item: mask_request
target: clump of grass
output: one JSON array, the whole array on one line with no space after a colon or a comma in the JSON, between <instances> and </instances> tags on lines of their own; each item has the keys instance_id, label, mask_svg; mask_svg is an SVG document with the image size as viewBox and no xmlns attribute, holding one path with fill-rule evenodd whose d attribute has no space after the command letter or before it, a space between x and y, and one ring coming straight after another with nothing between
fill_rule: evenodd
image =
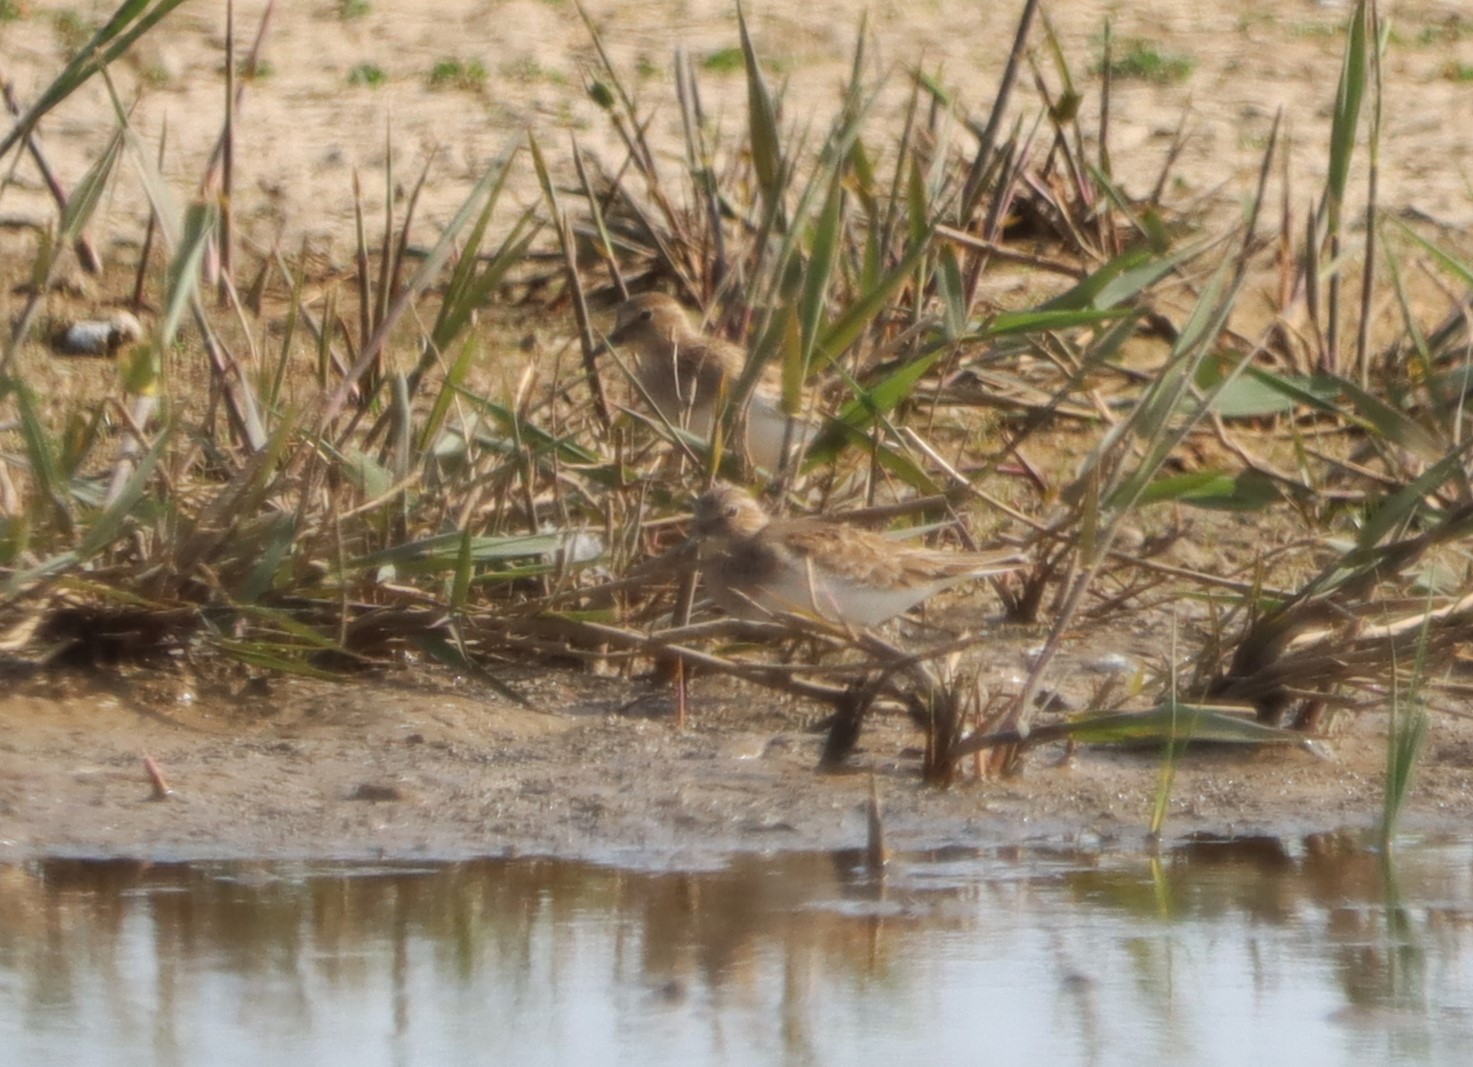
<instances>
[{"instance_id":1,"label":"clump of grass","mask_svg":"<svg viewBox=\"0 0 1473 1067\"><path fill-rule=\"evenodd\" d=\"M1330 40L1340 38L1344 33L1343 25L1335 21L1324 22L1301 22L1289 24L1288 31L1292 37L1305 40Z\"/></svg>"},{"instance_id":2,"label":"clump of grass","mask_svg":"<svg viewBox=\"0 0 1473 1067\"><path fill-rule=\"evenodd\" d=\"M1245 601L1248 620L1207 693L1251 701L1264 721L1284 721L1301 730L1326 729L1336 709L1356 705L1351 693L1369 694L1397 687L1414 693L1473 631L1473 608L1464 589L1451 582L1421 616L1409 614L1404 602L1410 579L1451 546L1460 545L1473 527L1473 514L1466 505L1466 428L1463 401L1430 386L1441 399L1409 404L1405 398L1428 388L1411 384L1407 376L1450 384L1450 366L1463 364L1466 350L1462 322L1424 334L1411 315L1396 258L1384 257L1405 321L1406 336L1377 356L1368 339L1376 260L1368 255L1361 276L1354 345L1342 344L1339 268L1328 270L1328 307L1320 306L1321 256L1336 262L1352 155L1361 123L1369 125L1368 218L1374 220L1380 121L1380 38L1373 8L1362 2L1352 17L1334 113L1324 227L1314 225L1304 248L1302 270L1316 342L1295 381L1329 390L1317 401L1279 375L1253 370L1252 379L1361 429L1368 455L1378 453L1384 474L1359 493L1355 533L1320 572L1297 589ZM1435 249L1438 259L1465 280L1473 270ZM1370 241L1381 240L1375 221L1368 223ZM1404 665L1415 661L1418 667L1409 677Z\"/></svg>"},{"instance_id":3,"label":"clump of grass","mask_svg":"<svg viewBox=\"0 0 1473 1067\"><path fill-rule=\"evenodd\" d=\"M1428 723L1422 692L1427 677L1434 622L1434 614L1429 610L1424 617L1416 646L1416 656L1409 685L1403 687L1397 674L1393 672L1388 722L1384 797L1380 831L1383 852L1389 856L1402 810L1409 794L1417 761L1425 742Z\"/></svg>"},{"instance_id":4,"label":"clump of grass","mask_svg":"<svg viewBox=\"0 0 1473 1067\"><path fill-rule=\"evenodd\" d=\"M242 59L237 65L237 78L248 81L260 81L268 79L274 76L276 72L274 65L269 60L256 59Z\"/></svg>"},{"instance_id":5,"label":"clump of grass","mask_svg":"<svg viewBox=\"0 0 1473 1067\"><path fill-rule=\"evenodd\" d=\"M344 21L351 21L365 17L371 13L372 8L369 0L337 0L337 17Z\"/></svg>"},{"instance_id":6,"label":"clump of grass","mask_svg":"<svg viewBox=\"0 0 1473 1067\"><path fill-rule=\"evenodd\" d=\"M1424 47L1438 47L1457 43L1473 35L1473 22L1464 17L1453 15L1440 23L1424 25L1418 31L1415 37L1415 44Z\"/></svg>"},{"instance_id":7,"label":"clump of grass","mask_svg":"<svg viewBox=\"0 0 1473 1067\"><path fill-rule=\"evenodd\" d=\"M1418 757L1424 745L1428 726L1427 714L1422 704L1416 678L1409 692L1403 693L1399 687L1393 689L1388 725L1384 797L1380 834L1383 849L1390 850L1402 810L1409 794Z\"/></svg>"},{"instance_id":8,"label":"clump of grass","mask_svg":"<svg viewBox=\"0 0 1473 1067\"><path fill-rule=\"evenodd\" d=\"M1443 66L1442 76L1446 80L1461 84L1464 83L1473 82L1473 63L1468 63L1456 61L1450 61Z\"/></svg>"},{"instance_id":9,"label":"clump of grass","mask_svg":"<svg viewBox=\"0 0 1473 1067\"><path fill-rule=\"evenodd\" d=\"M745 66L745 58L741 49L737 47L721 49L711 52L704 56L701 62L702 69L719 74L729 74L741 72Z\"/></svg>"},{"instance_id":10,"label":"clump of grass","mask_svg":"<svg viewBox=\"0 0 1473 1067\"><path fill-rule=\"evenodd\" d=\"M153 89L166 89L171 87L173 83L173 76L167 67L159 63L149 63L142 66L140 70L140 76L144 84Z\"/></svg>"},{"instance_id":11,"label":"clump of grass","mask_svg":"<svg viewBox=\"0 0 1473 1067\"><path fill-rule=\"evenodd\" d=\"M29 16L30 12L29 6L19 0L0 0L0 22L10 22L19 21Z\"/></svg>"},{"instance_id":12,"label":"clump of grass","mask_svg":"<svg viewBox=\"0 0 1473 1067\"><path fill-rule=\"evenodd\" d=\"M480 91L487 81L488 73L484 63L478 59L444 58L436 62L432 67L427 79L430 88L440 90Z\"/></svg>"},{"instance_id":13,"label":"clump of grass","mask_svg":"<svg viewBox=\"0 0 1473 1067\"><path fill-rule=\"evenodd\" d=\"M348 73L347 80L349 85L377 88L387 83L388 75L381 67L374 63L366 62L353 66Z\"/></svg>"},{"instance_id":14,"label":"clump of grass","mask_svg":"<svg viewBox=\"0 0 1473 1067\"><path fill-rule=\"evenodd\" d=\"M1190 732L1183 720L1188 719L1179 704L1177 696L1179 689L1176 669L1178 660L1176 619L1173 617L1168 667L1169 674L1165 697L1169 731L1162 745L1162 759L1151 813L1148 824L1148 837L1154 842L1160 841L1169 809L1178 763Z\"/></svg>"},{"instance_id":15,"label":"clump of grass","mask_svg":"<svg viewBox=\"0 0 1473 1067\"><path fill-rule=\"evenodd\" d=\"M501 65L498 70L501 76L512 81L529 84L533 83L564 84L567 80L560 71L545 68L535 57L525 56L518 59Z\"/></svg>"},{"instance_id":16,"label":"clump of grass","mask_svg":"<svg viewBox=\"0 0 1473 1067\"><path fill-rule=\"evenodd\" d=\"M1153 42L1138 38L1127 38L1118 41L1108 60L1095 68L1095 74L1107 73L1114 79L1143 81L1155 84L1173 84L1185 81L1195 69L1196 60L1188 55L1161 51Z\"/></svg>"},{"instance_id":17,"label":"clump of grass","mask_svg":"<svg viewBox=\"0 0 1473 1067\"><path fill-rule=\"evenodd\" d=\"M1258 27L1275 27L1278 23L1278 17L1271 11L1252 11L1239 14L1235 19L1234 28L1240 34L1245 34Z\"/></svg>"},{"instance_id":18,"label":"clump of grass","mask_svg":"<svg viewBox=\"0 0 1473 1067\"><path fill-rule=\"evenodd\" d=\"M88 24L78 12L67 10L56 13L53 19L53 25L59 41L68 54L75 53L84 44L94 31L94 27Z\"/></svg>"}]
</instances>

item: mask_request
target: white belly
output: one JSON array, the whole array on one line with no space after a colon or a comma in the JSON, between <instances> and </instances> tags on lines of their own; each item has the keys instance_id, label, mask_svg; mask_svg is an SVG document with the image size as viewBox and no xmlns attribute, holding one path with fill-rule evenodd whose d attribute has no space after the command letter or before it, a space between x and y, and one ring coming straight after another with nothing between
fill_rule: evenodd
<instances>
[{"instance_id":1,"label":"white belly","mask_svg":"<svg viewBox=\"0 0 1473 1067\"><path fill-rule=\"evenodd\" d=\"M817 615L837 623L863 627L876 626L908 610L951 582L936 582L914 587L877 588L855 584L835 575L823 575L807 570L788 570L768 582L750 598L767 611Z\"/></svg>"}]
</instances>

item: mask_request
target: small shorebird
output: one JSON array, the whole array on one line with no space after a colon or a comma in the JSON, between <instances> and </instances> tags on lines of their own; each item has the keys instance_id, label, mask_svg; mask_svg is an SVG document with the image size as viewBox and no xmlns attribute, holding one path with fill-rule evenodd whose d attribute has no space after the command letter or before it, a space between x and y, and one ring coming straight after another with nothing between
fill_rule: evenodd
<instances>
[{"instance_id":1,"label":"small shorebird","mask_svg":"<svg viewBox=\"0 0 1473 1067\"><path fill-rule=\"evenodd\" d=\"M777 613L814 614L845 626L875 626L911 608L941 590L965 580L1014 570L1023 561L1017 556L945 552L907 545L861 528L809 518L774 521L750 495L737 487L719 484L695 500L694 529L700 545L702 575L712 599L727 612L748 619L765 619Z\"/></svg>"},{"instance_id":2,"label":"small shorebird","mask_svg":"<svg viewBox=\"0 0 1473 1067\"><path fill-rule=\"evenodd\" d=\"M615 327L608 340L628 347L636 353L635 376L666 421L701 437L710 438L716 419L745 368L747 356L742 348L726 340L705 335L691 325L684 307L664 293L648 293L628 299L619 308ZM775 374L763 374L750 394L744 415L744 441L748 458L770 472L779 469L785 442L798 455L813 427L801 417L790 417L783 411L780 385Z\"/></svg>"}]
</instances>

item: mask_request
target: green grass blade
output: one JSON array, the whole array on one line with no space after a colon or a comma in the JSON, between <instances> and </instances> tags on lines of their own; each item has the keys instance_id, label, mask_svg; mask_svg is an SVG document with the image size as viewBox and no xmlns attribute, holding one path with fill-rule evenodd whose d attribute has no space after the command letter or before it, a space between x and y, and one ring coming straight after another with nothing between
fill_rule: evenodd
<instances>
[{"instance_id":1,"label":"green grass blade","mask_svg":"<svg viewBox=\"0 0 1473 1067\"><path fill-rule=\"evenodd\" d=\"M1456 258L1444 249L1430 241L1412 229L1401 219L1394 216L1386 216L1398 226L1404 235L1410 238L1436 259L1440 265L1454 275L1465 288L1473 288L1473 267Z\"/></svg>"},{"instance_id":2,"label":"green grass blade","mask_svg":"<svg viewBox=\"0 0 1473 1067\"><path fill-rule=\"evenodd\" d=\"M458 261L446 285L439 315L431 332L432 344L439 352L448 349L475 311L502 280L509 269L518 264L538 229L534 223L535 213L529 208L515 224L498 251L478 273L478 251L511 169L511 156L501 160L496 179L487 194L481 211L463 243Z\"/></svg>"},{"instance_id":3,"label":"green grass blade","mask_svg":"<svg viewBox=\"0 0 1473 1067\"><path fill-rule=\"evenodd\" d=\"M904 364L844 408L838 417L843 421L849 422L849 416L861 409L871 414L888 413L912 394L918 381L950 350L950 346L943 345Z\"/></svg>"},{"instance_id":4,"label":"green grass blade","mask_svg":"<svg viewBox=\"0 0 1473 1067\"><path fill-rule=\"evenodd\" d=\"M831 177L828 194L815 226L799 304L801 377L805 378L812 360L827 302L830 280L841 237L844 171L836 166ZM789 412L797 412L799 405L799 398L793 397Z\"/></svg>"},{"instance_id":5,"label":"green grass blade","mask_svg":"<svg viewBox=\"0 0 1473 1067\"><path fill-rule=\"evenodd\" d=\"M506 144L493 162L483 173L414 272L397 294L353 366L338 385L324 413L324 421L333 418L348 398L355 385L376 361L393 329L402 317L439 276L454 250L464 228L473 218L478 217L483 201L504 178L505 169L517 153L518 143L514 140Z\"/></svg>"},{"instance_id":6,"label":"green grass blade","mask_svg":"<svg viewBox=\"0 0 1473 1067\"><path fill-rule=\"evenodd\" d=\"M1366 519L1359 532L1357 542L1360 547L1368 549L1377 544L1390 532L1404 525L1425 508L1428 495L1452 479L1461 476L1466 457L1473 448L1473 437L1467 442L1450 452L1416 479L1383 501Z\"/></svg>"},{"instance_id":7,"label":"green grass blade","mask_svg":"<svg viewBox=\"0 0 1473 1067\"><path fill-rule=\"evenodd\" d=\"M1080 309L1027 310L1018 312L1002 312L993 316L980 326L969 339L989 339L1018 334L1036 334L1096 325L1135 315L1135 311L1127 307L1113 307L1102 309Z\"/></svg>"},{"instance_id":8,"label":"green grass blade","mask_svg":"<svg viewBox=\"0 0 1473 1067\"><path fill-rule=\"evenodd\" d=\"M237 603L243 605L255 604L272 589L285 561L292 551L299 528L292 513L280 512L271 518L258 549L258 560L237 587L234 594Z\"/></svg>"},{"instance_id":9,"label":"green grass blade","mask_svg":"<svg viewBox=\"0 0 1473 1067\"><path fill-rule=\"evenodd\" d=\"M409 635L407 642L438 662L455 670L469 673L487 685L504 698L524 708L535 708L530 700L511 686L497 678L468 655L461 644L449 642L436 632L421 632Z\"/></svg>"},{"instance_id":10,"label":"green grass blade","mask_svg":"<svg viewBox=\"0 0 1473 1067\"><path fill-rule=\"evenodd\" d=\"M481 395L461 389L459 395L466 398L482 413L489 416L509 432L516 430L521 436L525 445L531 449L534 455L546 454L555 455L559 461L593 469L600 465L604 458L568 436L559 437L534 424L519 419L511 408ZM498 441L487 438L479 441L484 447L495 447Z\"/></svg>"},{"instance_id":11,"label":"green grass blade","mask_svg":"<svg viewBox=\"0 0 1473 1067\"><path fill-rule=\"evenodd\" d=\"M468 526L462 533L453 578L450 599L450 610L458 615L464 612L468 599L473 566L473 554L472 549L473 539Z\"/></svg>"},{"instance_id":12,"label":"green grass blade","mask_svg":"<svg viewBox=\"0 0 1473 1067\"><path fill-rule=\"evenodd\" d=\"M286 649L303 649L313 652L323 651L345 653L349 651L335 637L327 635L315 627L296 618L290 612L269 606L239 604L234 606L241 616L259 621L271 630L294 640L263 642L271 647Z\"/></svg>"},{"instance_id":13,"label":"green grass blade","mask_svg":"<svg viewBox=\"0 0 1473 1067\"><path fill-rule=\"evenodd\" d=\"M1134 299L1184 263L1201 254L1205 246L1197 245L1164 257L1146 243L1127 250L1101 266L1070 289L1040 305L1038 311L1088 310L1105 310Z\"/></svg>"},{"instance_id":14,"label":"green grass blade","mask_svg":"<svg viewBox=\"0 0 1473 1067\"><path fill-rule=\"evenodd\" d=\"M1425 744L1428 727L1428 715L1419 703L1413 702L1412 706L1395 712L1389 729L1386 788L1384 796L1381 835L1383 845L1389 846L1411 787L1417 760Z\"/></svg>"},{"instance_id":15,"label":"green grass blade","mask_svg":"<svg viewBox=\"0 0 1473 1067\"><path fill-rule=\"evenodd\" d=\"M268 642L236 639L219 636L210 639L209 644L221 653L244 664L273 672L324 681L334 681L341 680L339 675L315 666L306 660L304 656L320 654L315 650L309 652L293 646L286 646L286 655L277 650L282 647Z\"/></svg>"},{"instance_id":16,"label":"green grass blade","mask_svg":"<svg viewBox=\"0 0 1473 1067\"><path fill-rule=\"evenodd\" d=\"M1445 446L1434 434L1384 400L1370 393L1348 378L1340 378L1337 383L1366 425L1378 435L1400 446L1413 450L1425 458L1436 458L1445 454Z\"/></svg>"},{"instance_id":17,"label":"green grass blade","mask_svg":"<svg viewBox=\"0 0 1473 1067\"><path fill-rule=\"evenodd\" d=\"M116 541L124 532L135 509L142 500L157 465L172 437L166 428L143 455L121 491L107 507L88 526L75 552L81 561L88 560Z\"/></svg>"},{"instance_id":18,"label":"green grass blade","mask_svg":"<svg viewBox=\"0 0 1473 1067\"><path fill-rule=\"evenodd\" d=\"M401 573L428 574L454 572L461 560L464 536L460 533L449 533L411 541L373 552L350 561L352 569L372 569L391 565ZM556 533L519 535L471 537L464 548L473 564L478 566L510 560L545 556L558 550L564 539Z\"/></svg>"},{"instance_id":19,"label":"green grass blade","mask_svg":"<svg viewBox=\"0 0 1473 1067\"><path fill-rule=\"evenodd\" d=\"M446 371L445 378L424 420L416 445L416 453L422 456L431 451L434 443L440 438L447 417L456 394L462 387L476 356L482 351L473 338L467 338L461 346L459 355Z\"/></svg>"},{"instance_id":20,"label":"green grass blade","mask_svg":"<svg viewBox=\"0 0 1473 1067\"><path fill-rule=\"evenodd\" d=\"M1261 386L1270 393L1283 397L1292 406L1304 406L1312 410L1328 413L1343 414L1342 410L1335 402L1340 394L1340 379L1332 375L1292 376L1279 375L1256 367L1247 367L1244 371L1244 378Z\"/></svg>"},{"instance_id":21,"label":"green grass blade","mask_svg":"<svg viewBox=\"0 0 1473 1067\"><path fill-rule=\"evenodd\" d=\"M828 366L858 340L904 282L911 279L930 250L934 229L928 228L923 231L919 240L913 241L905 255L884 277L880 283L866 291L830 324L819 340L811 371L818 371Z\"/></svg>"},{"instance_id":22,"label":"green grass blade","mask_svg":"<svg viewBox=\"0 0 1473 1067\"><path fill-rule=\"evenodd\" d=\"M214 203L196 202L189 207L185 215L182 238L167 269L164 308L158 327L158 345L163 351L173 344L184 314L199 293L200 269L204 255L217 228L219 219L218 207Z\"/></svg>"},{"instance_id":23,"label":"green grass blade","mask_svg":"<svg viewBox=\"0 0 1473 1067\"><path fill-rule=\"evenodd\" d=\"M1303 734L1292 730L1264 725L1242 715L1204 705L1175 702L1169 699L1150 711L1085 715L1066 724L1062 730L1068 738L1078 743L1101 744L1152 744L1190 741L1223 744L1289 744L1302 747L1305 741Z\"/></svg>"},{"instance_id":24,"label":"green grass blade","mask_svg":"<svg viewBox=\"0 0 1473 1067\"><path fill-rule=\"evenodd\" d=\"M140 37L186 0L161 0L150 9L151 0L125 0L113 15L76 54L36 101L0 141L0 159L33 131L38 121L95 75L117 59Z\"/></svg>"},{"instance_id":25,"label":"green grass blade","mask_svg":"<svg viewBox=\"0 0 1473 1067\"><path fill-rule=\"evenodd\" d=\"M1348 180L1367 75L1367 16L1365 0L1359 0L1350 20L1345 53L1333 111L1327 189L1334 203L1343 202Z\"/></svg>"},{"instance_id":26,"label":"green grass blade","mask_svg":"<svg viewBox=\"0 0 1473 1067\"><path fill-rule=\"evenodd\" d=\"M1432 613L1430 607L1424 616L1418 640L1416 661L1408 691L1404 693L1398 676L1395 648L1392 644L1391 697L1387 737L1385 782L1380 835L1383 849L1389 853L1397 825L1411 787L1417 759L1424 745L1428 726L1428 718L1420 693L1425 674Z\"/></svg>"},{"instance_id":27,"label":"green grass blade","mask_svg":"<svg viewBox=\"0 0 1473 1067\"><path fill-rule=\"evenodd\" d=\"M122 151L124 137L122 131L118 129L109 141L104 151L72 190L62 214L57 245L71 247L87 227L102 197L115 165Z\"/></svg>"},{"instance_id":28,"label":"green grass blade","mask_svg":"<svg viewBox=\"0 0 1473 1067\"><path fill-rule=\"evenodd\" d=\"M748 28L743 8L738 4L737 13L741 45L745 61L748 95L749 136L753 164L761 193L771 209L779 202L782 190L784 167L775 103L762 72Z\"/></svg>"},{"instance_id":29,"label":"green grass blade","mask_svg":"<svg viewBox=\"0 0 1473 1067\"><path fill-rule=\"evenodd\" d=\"M67 489L58 459L58 451L37 410L34 396L29 387L17 380L11 378L0 387L0 394L11 392L15 394L27 459L39 494L48 504L55 520L62 531L69 534L73 528L73 521Z\"/></svg>"},{"instance_id":30,"label":"green grass blade","mask_svg":"<svg viewBox=\"0 0 1473 1067\"><path fill-rule=\"evenodd\" d=\"M1164 477L1151 482L1139 497L1138 504L1142 506L1162 502L1177 502L1207 509L1243 512L1260 511L1282 500L1283 496L1272 479L1252 470L1235 473L1217 470L1208 470Z\"/></svg>"},{"instance_id":31,"label":"green grass blade","mask_svg":"<svg viewBox=\"0 0 1473 1067\"><path fill-rule=\"evenodd\" d=\"M1240 358L1215 389L1203 397L1194 390L1193 385L1235 303L1243 280L1230 261L1224 261L1203 289L1194 308L1174 344L1171 359L1140 400L1125 424L1145 447L1145 454L1131 471L1123 471L1114 487L1101 487L1108 507L1122 514L1134 506L1173 451L1207 413L1216 394L1229 385L1247 364L1247 357ZM1113 442L1096 449L1095 455L1114 446Z\"/></svg>"},{"instance_id":32,"label":"green grass blade","mask_svg":"<svg viewBox=\"0 0 1473 1067\"><path fill-rule=\"evenodd\" d=\"M943 315L943 333L948 341L953 341L962 336L967 327L968 309L965 284L955 250L949 243L941 247L937 265L936 278L937 290L941 299Z\"/></svg>"}]
</instances>

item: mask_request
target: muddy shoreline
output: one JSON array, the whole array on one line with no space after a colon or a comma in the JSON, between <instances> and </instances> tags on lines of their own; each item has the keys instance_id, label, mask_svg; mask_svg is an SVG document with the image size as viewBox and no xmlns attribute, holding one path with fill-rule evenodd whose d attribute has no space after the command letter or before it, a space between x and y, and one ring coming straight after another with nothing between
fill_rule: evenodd
<instances>
[{"instance_id":1,"label":"muddy shoreline","mask_svg":"<svg viewBox=\"0 0 1473 1067\"><path fill-rule=\"evenodd\" d=\"M455 859L476 856L548 855L633 866L704 866L738 851L834 851L864 845L869 771L879 785L889 847L902 850L1059 844L1141 849L1159 777L1159 751L1040 747L1016 778L965 780L944 791L919 782L919 735L906 719L880 718L868 729L847 773L818 774L820 710L722 681L699 686L687 728L675 729L669 695L642 682L567 673L517 679L542 710L519 709L472 683L431 672L401 670L334 684L296 679L203 680L171 671L41 675L12 686L0 706L0 863L49 856L124 856L156 860L257 859ZM1165 837L1302 834L1374 826L1381 810L1385 718L1367 715L1327 742L1323 758L1295 749L1202 748L1187 754L1177 771ZM1464 825L1473 812L1473 727L1444 715L1437 718L1402 827L1430 831ZM146 754L158 765L173 793L157 801L142 762Z\"/></svg>"}]
</instances>

